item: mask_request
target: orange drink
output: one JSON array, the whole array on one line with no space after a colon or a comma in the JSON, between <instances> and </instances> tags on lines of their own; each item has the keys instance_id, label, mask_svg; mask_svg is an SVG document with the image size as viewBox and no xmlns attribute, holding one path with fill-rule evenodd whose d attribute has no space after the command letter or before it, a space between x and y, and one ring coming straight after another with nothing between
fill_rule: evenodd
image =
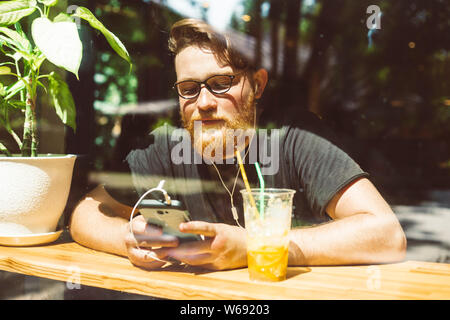
<instances>
[{"instance_id":1,"label":"orange drink","mask_svg":"<svg viewBox=\"0 0 450 320\"><path fill-rule=\"evenodd\" d=\"M286 275L288 260L288 255L289 233L291 225L292 203L294 190L284 189L265 189L263 193L258 189L251 189L251 197L247 190L241 190L244 201L244 208L245 226L247 233L247 254L249 275L251 280L260 281L281 281L285 279Z\"/></svg>"},{"instance_id":2,"label":"orange drink","mask_svg":"<svg viewBox=\"0 0 450 320\"><path fill-rule=\"evenodd\" d=\"M286 274L288 259L288 248L283 246L279 247L263 246L254 250L247 250L248 263L248 267L250 278L254 280L271 281L281 281L286 278Z\"/></svg>"}]
</instances>

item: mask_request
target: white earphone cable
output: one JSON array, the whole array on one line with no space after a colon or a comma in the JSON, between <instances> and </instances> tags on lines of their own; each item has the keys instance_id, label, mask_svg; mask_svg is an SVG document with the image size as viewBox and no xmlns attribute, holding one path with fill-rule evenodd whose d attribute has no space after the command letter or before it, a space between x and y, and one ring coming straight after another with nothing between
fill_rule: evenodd
<instances>
[{"instance_id":1,"label":"white earphone cable","mask_svg":"<svg viewBox=\"0 0 450 320\"><path fill-rule=\"evenodd\" d=\"M150 189L143 194L136 203L133 208L130 216L129 225L131 234L132 234L136 241L136 245L137 249L141 249L135 236L133 231L132 220L134 216L136 210L139 205L144 198L150 193L155 191L159 191L163 193L164 194L166 203L169 205L171 204L171 200L169 195L167 193L163 188L163 186L165 182L165 180L161 180L156 188L154 188ZM169 262L158 258L154 252L150 251L149 252L145 254L149 256L153 259L162 262Z\"/></svg>"},{"instance_id":2,"label":"white earphone cable","mask_svg":"<svg viewBox=\"0 0 450 320\"><path fill-rule=\"evenodd\" d=\"M234 201L233 196L240 171L239 167L238 169L233 186L231 193L225 184L222 178L218 169L214 163L213 161L211 162L216 171L221 182L225 189L228 193L230 197L231 209L233 217L239 227L243 228L240 224L238 220L239 219L236 207L234 205ZM253 135L251 139L250 139L248 148L245 154L244 153L243 161L245 164L245 159L249 152L251 143L254 136ZM256 112L255 110L254 117L254 121L253 126L254 134L256 130Z\"/></svg>"}]
</instances>

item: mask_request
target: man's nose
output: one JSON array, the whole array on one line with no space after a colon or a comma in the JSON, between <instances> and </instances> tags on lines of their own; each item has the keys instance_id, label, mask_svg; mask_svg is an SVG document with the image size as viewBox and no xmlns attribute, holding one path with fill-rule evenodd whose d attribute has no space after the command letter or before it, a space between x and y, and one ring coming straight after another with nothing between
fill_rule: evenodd
<instances>
[{"instance_id":1,"label":"man's nose","mask_svg":"<svg viewBox=\"0 0 450 320\"><path fill-rule=\"evenodd\" d=\"M208 111L208 110L217 108L217 102L213 93L212 93L207 89L205 85L201 85L200 91L199 95L197 99L197 106L200 110L204 111Z\"/></svg>"}]
</instances>

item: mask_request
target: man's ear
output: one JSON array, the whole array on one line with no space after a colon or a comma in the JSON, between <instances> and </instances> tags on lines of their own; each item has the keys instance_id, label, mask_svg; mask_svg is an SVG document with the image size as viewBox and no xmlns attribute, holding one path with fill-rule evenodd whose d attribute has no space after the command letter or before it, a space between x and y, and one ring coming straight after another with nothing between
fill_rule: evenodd
<instances>
[{"instance_id":1,"label":"man's ear","mask_svg":"<svg viewBox=\"0 0 450 320\"><path fill-rule=\"evenodd\" d=\"M255 98L258 99L262 96L264 90L268 80L268 74L266 70L262 68L260 69L254 73L253 78L255 85Z\"/></svg>"}]
</instances>

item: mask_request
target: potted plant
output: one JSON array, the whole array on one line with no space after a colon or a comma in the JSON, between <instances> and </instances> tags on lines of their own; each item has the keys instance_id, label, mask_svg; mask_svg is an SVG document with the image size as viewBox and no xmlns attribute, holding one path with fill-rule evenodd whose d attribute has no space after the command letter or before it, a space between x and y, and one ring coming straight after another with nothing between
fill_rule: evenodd
<instances>
[{"instance_id":1,"label":"potted plant","mask_svg":"<svg viewBox=\"0 0 450 320\"><path fill-rule=\"evenodd\" d=\"M0 125L10 134L22 153L13 155L4 144L0 142L0 188L0 245L3 238L19 245L25 241L20 238L36 235L54 234L59 220L66 205L70 187L75 159L75 155L43 155L38 153L39 148L38 123L36 117L37 103L37 93L50 95L57 114L64 124L76 130L75 116L76 112L74 100L67 84L57 72L62 69L72 73L78 78L78 71L82 58L82 43L79 38L77 24L84 20L93 28L102 33L114 51L131 65L129 54L120 40L112 33L86 8L80 6L70 15L62 11L50 20L50 13L59 0L18 0L0 2ZM20 112L23 116L23 132L16 132L10 122L10 112ZM41 75L41 66L47 59L51 63L52 72ZM19 21L27 16L31 23L28 32L23 29ZM4 79L10 81L10 85L4 85Z\"/></svg>"}]
</instances>

